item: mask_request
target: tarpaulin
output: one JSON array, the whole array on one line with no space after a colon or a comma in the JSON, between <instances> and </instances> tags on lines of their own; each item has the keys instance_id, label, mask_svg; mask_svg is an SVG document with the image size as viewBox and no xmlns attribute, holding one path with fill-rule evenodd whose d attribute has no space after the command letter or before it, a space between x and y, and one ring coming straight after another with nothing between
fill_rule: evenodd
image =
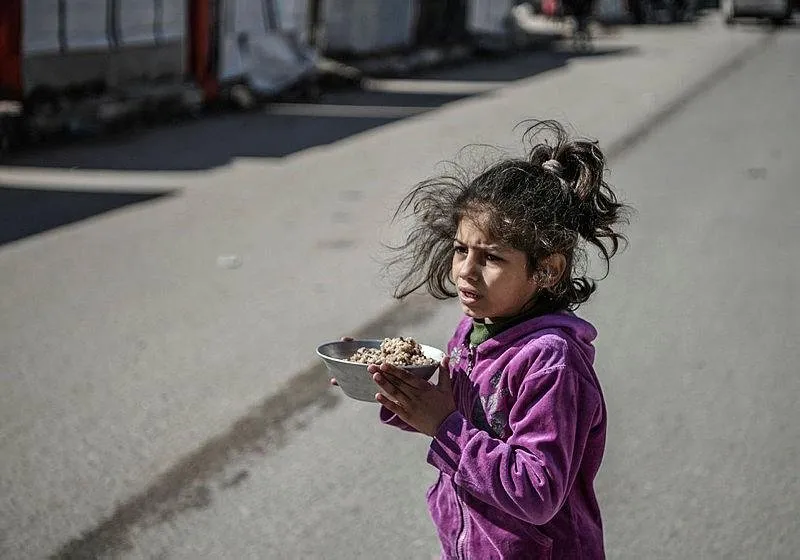
<instances>
[{"instance_id":1,"label":"tarpaulin","mask_svg":"<svg viewBox=\"0 0 800 560\"><path fill-rule=\"evenodd\" d=\"M299 34L294 31L299 25L295 18L297 13L287 10L292 7L283 2L283 15L276 0L219 0L219 44L218 77L221 82L243 81L255 92L265 95L278 93L300 81L316 69L315 51L298 39Z\"/></svg>"}]
</instances>

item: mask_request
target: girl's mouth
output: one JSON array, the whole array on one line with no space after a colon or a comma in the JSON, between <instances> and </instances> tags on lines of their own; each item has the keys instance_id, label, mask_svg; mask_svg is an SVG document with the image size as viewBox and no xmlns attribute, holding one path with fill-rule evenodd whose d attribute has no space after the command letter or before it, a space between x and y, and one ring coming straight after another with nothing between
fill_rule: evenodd
<instances>
[{"instance_id":1,"label":"girl's mouth","mask_svg":"<svg viewBox=\"0 0 800 560\"><path fill-rule=\"evenodd\" d=\"M459 293L462 303L469 305L469 304L473 304L478 301L481 297L479 293L469 290L459 289Z\"/></svg>"}]
</instances>

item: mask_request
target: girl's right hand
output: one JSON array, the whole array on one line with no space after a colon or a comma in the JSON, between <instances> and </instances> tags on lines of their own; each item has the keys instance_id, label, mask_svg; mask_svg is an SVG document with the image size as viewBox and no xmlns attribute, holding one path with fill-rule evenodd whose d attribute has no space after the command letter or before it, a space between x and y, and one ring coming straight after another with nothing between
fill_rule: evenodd
<instances>
[{"instance_id":1,"label":"girl's right hand","mask_svg":"<svg viewBox=\"0 0 800 560\"><path fill-rule=\"evenodd\" d=\"M339 339L344 342L348 342L353 340L353 338L348 336L346 336ZM338 383L335 378L331 378L329 383L333 386L338 386Z\"/></svg>"}]
</instances>

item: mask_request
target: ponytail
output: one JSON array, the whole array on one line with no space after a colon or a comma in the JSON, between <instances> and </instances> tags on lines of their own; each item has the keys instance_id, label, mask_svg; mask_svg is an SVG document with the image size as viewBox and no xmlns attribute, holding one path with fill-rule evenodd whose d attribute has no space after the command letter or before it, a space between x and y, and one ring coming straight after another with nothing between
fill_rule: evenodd
<instances>
[{"instance_id":1,"label":"ponytail","mask_svg":"<svg viewBox=\"0 0 800 560\"><path fill-rule=\"evenodd\" d=\"M524 134L524 139L529 140L548 132L553 141L535 143L528 153L528 161L534 167L540 167L545 174L557 180L568 202L564 209L563 225L574 232L588 243L597 248L606 266L606 276L609 270L610 260L628 240L618 229L619 224L628 223L630 207L620 201L605 180L606 163L605 158L596 141L581 138L571 139L562 125L556 121L548 120L533 123ZM573 304L585 302L595 289L594 281L586 277L568 279L559 291L572 292L567 297Z\"/></svg>"}]
</instances>

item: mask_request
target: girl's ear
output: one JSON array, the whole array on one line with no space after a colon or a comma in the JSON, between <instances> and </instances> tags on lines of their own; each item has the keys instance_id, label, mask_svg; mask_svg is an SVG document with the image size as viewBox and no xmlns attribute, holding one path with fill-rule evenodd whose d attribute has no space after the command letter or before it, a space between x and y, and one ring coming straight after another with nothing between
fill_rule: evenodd
<instances>
[{"instance_id":1,"label":"girl's ear","mask_svg":"<svg viewBox=\"0 0 800 560\"><path fill-rule=\"evenodd\" d=\"M541 260L538 277L539 286L546 289L555 286L561 280L566 268L566 259L563 254L558 253L554 253Z\"/></svg>"}]
</instances>

